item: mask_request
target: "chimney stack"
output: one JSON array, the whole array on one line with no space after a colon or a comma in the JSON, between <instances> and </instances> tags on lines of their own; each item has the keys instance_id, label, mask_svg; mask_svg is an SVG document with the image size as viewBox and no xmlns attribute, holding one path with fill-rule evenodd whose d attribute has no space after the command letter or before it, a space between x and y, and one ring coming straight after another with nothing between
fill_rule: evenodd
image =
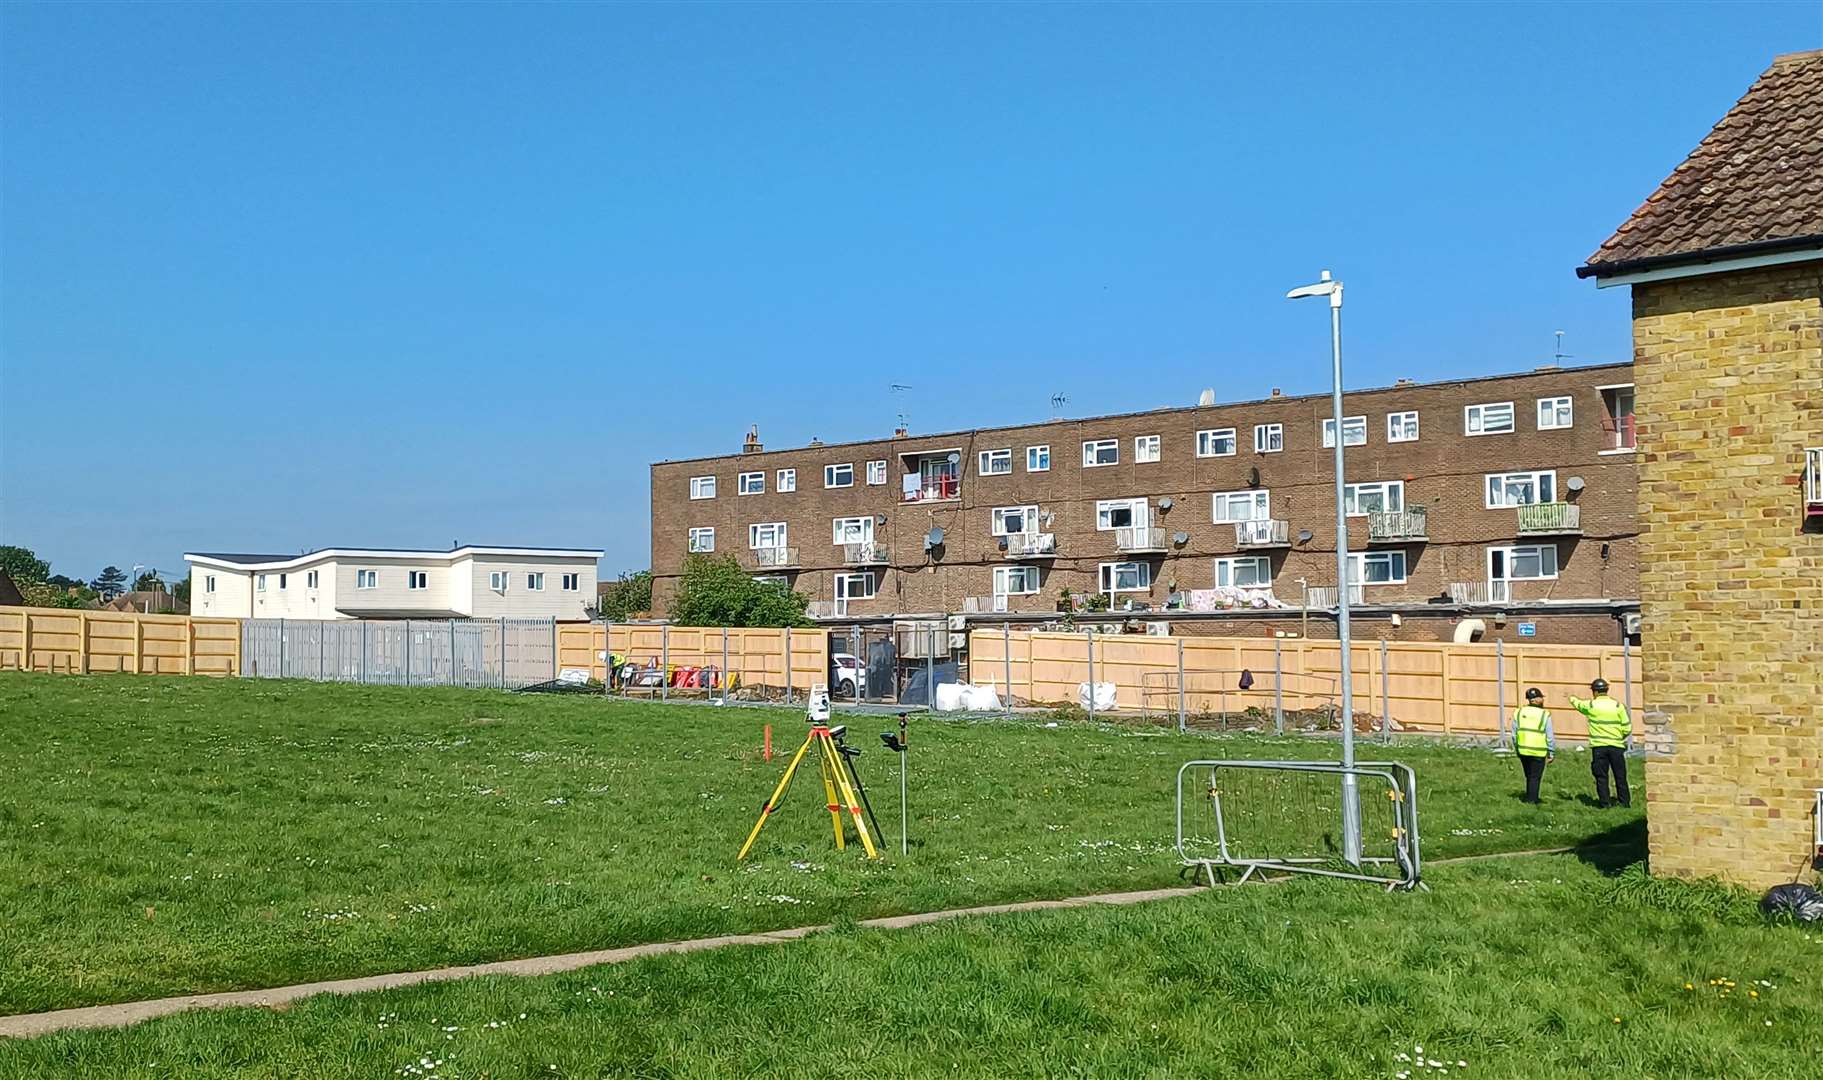
<instances>
[{"instance_id":1,"label":"chimney stack","mask_svg":"<svg viewBox=\"0 0 1823 1080\"><path fill-rule=\"evenodd\" d=\"M894 429L894 438L907 438L909 434L908 427L902 423Z\"/></svg>"},{"instance_id":2,"label":"chimney stack","mask_svg":"<svg viewBox=\"0 0 1823 1080\"><path fill-rule=\"evenodd\" d=\"M1270 397L1274 399L1282 397L1282 389L1278 387L1271 388Z\"/></svg>"},{"instance_id":3,"label":"chimney stack","mask_svg":"<svg viewBox=\"0 0 1823 1080\"><path fill-rule=\"evenodd\" d=\"M761 452L764 448L758 437L757 425L752 425L746 435L742 452L746 454L753 454Z\"/></svg>"}]
</instances>

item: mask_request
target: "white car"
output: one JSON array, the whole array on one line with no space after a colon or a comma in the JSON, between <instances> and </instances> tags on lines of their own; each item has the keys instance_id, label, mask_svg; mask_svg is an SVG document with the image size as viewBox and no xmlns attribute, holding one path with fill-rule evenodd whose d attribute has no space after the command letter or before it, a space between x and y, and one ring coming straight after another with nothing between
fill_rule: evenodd
<instances>
[{"instance_id":1,"label":"white car","mask_svg":"<svg viewBox=\"0 0 1823 1080\"><path fill-rule=\"evenodd\" d=\"M853 698L857 697L859 688L864 684L865 672L860 660L852 654L837 653L831 655L831 686L833 694Z\"/></svg>"}]
</instances>

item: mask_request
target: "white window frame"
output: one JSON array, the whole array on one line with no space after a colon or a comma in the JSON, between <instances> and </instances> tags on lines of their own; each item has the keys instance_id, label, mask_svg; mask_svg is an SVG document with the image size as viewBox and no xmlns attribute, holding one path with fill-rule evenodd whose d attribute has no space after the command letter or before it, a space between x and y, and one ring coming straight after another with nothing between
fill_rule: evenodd
<instances>
[{"instance_id":1,"label":"white window frame","mask_svg":"<svg viewBox=\"0 0 1823 1080\"><path fill-rule=\"evenodd\" d=\"M530 591L543 591L545 574L542 572L527 572L526 577L526 588Z\"/></svg>"},{"instance_id":2,"label":"white window frame","mask_svg":"<svg viewBox=\"0 0 1823 1080\"><path fill-rule=\"evenodd\" d=\"M1104 562L1099 565L1098 577L1099 593L1112 594L1126 592L1137 592L1150 593L1152 585L1151 568L1147 562L1128 560L1114 562ZM1120 586L1120 576L1123 571L1131 572L1140 581L1126 586Z\"/></svg>"},{"instance_id":3,"label":"white window frame","mask_svg":"<svg viewBox=\"0 0 1823 1080\"><path fill-rule=\"evenodd\" d=\"M490 571L489 580L489 590L498 593L504 593L508 590L510 581L510 573L502 570Z\"/></svg>"},{"instance_id":4,"label":"white window frame","mask_svg":"<svg viewBox=\"0 0 1823 1080\"><path fill-rule=\"evenodd\" d=\"M824 483L826 489L845 488L854 486L855 478L854 467L852 463L836 463L826 465L824 471ZM847 478L845 482L835 482L835 478L841 475L840 470L846 470Z\"/></svg>"},{"instance_id":5,"label":"white window frame","mask_svg":"<svg viewBox=\"0 0 1823 1080\"><path fill-rule=\"evenodd\" d=\"M887 461L883 459L869 460L866 465L866 483L870 486L877 486L884 485L887 481Z\"/></svg>"},{"instance_id":6,"label":"white window frame","mask_svg":"<svg viewBox=\"0 0 1823 1080\"><path fill-rule=\"evenodd\" d=\"M1351 416L1345 415L1342 420L1343 447L1367 445L1368 440L1366 418L1364 414ZM1333 416L1320 421L1320 440L1322 448L1333 448L1335 444L1335 422Z\"/></svg>"},{"instance_id":7,"label":"white window frame","mask_svg":"<svg viewBox=\"0 0 1823 1080\"><path fill-rule=\"evenodd\" d=\"M993 568L993 596L1034 595L1041 591L1039 566L1029 564L1014 566L999 566ZM1016 578L1021 587L1013 588L1009 586Z\"/></svg>"},{"instance_id":8,"label":"white window frame","mask_svg":"<svg viewBox=\"0 0 1823 1080\"><path fill-rule=\"evenodd\" d=\"M1038 507L1034 505L996 507L991 510L991 535L996 537L1016 535L1031 535L1039 532L1038 517ZM1019 514L1022 518L1022 527L1016 530L1007 527L1006 520L1008 514Z\"/></svg>"},{"instance_id":9,"label":"white window frame","mask_svg":"<svg viewBox=\"0 0 1823 1080\"><path fill-rule=\"evenodd\" d=\"M1216 524L1230 524L1248 521L1271 520L1269 489L1243 489L1245 490L1217 492L1212 493L1212 521ZM1245 501L1250 517L1231 516L1236 504Z\"/></svg>"},{"instance_id":10,"label":"white window frame","mask_svg":"<svg viewBox=\"0 0 1823 1080\"><path fill-rule=\"evenodd\" d=\"M1539 505L1556 501L1556 470L1539 470L1485 474L1484 484L1485 509L1506 509L1529 505ZM1506 483L1518 478L1524 478L1532 481L1535 498L1530 501L1506 501L1504 497ZM1501 501L1495 501L1495 482L1500 481ZM1548 496L1544 489L1547 483L1550 489Z\"/></svg>"},{"instance_id":11,"label":"white window frame","mask_svg":"<svg viewBox=\"0 0 1823 1080\"><path fill-rule=\"evenodd\" d=\"M712 499L716 497L716 477L712 475L698 476L690 478L690 499L695 500Z\"/></svg>"},{"instance_id":12,"label":"white window frame","mask_svg":"<svg viewBox=\"0 0 1823 1080\"><path fill-rule=\"evenodd\" d=\"M982 476L990 476L1011 475L1013 471L1012 452L1010 447L980 451L978 455L977 475Z\"/></svg>"},{"instance_id":13,"label":"white window frame","mask_svg":"<svg viewBox=\"0 0 1823 1080\"><path fill-rule=\"evenodd\" d=\"M204 588L205 593L214 593L216 590L216 576L212 575L205 575Z\"/></svg>"},{"instance_id":14,"label":"white window frame","mask_svg":"<svg viewBox=\"0 0 1823 1080\"><path fill-rule=\"evenodd\" d=\"M775 490L779 493L790 493L796 491L796 468L783 468L777 470Z\"/></svg>"},{"instance_id":15,"label":"white window frame","mask_svg":"<svg viewBox=\"0 0 1823 1080\"><path fill-rule=\"evenodd\" d=\"M1214 559L1213 584L1219 588L1270 588L1272 583L1271 559L1266 556L1234 556ZM1243 567L1259 580L1252 584L1241 584L1236 581Z\"/></svg>"},{"instance_id":16,"label":"white window frame","mask_svg":"<svg viewBox=\"0 0 1823 1080\"><path fill-rule=\"evenodd\" d=\"M357 569L356 574L357 579L356 584L357 590L374 589L378 587L377 569Z\"/></svg>"},{"instance_id":17,"label":"white window frame","mask_svg":"<svg viewBox=\"0 0 1823 1080\"><path fill-rule=\"evenodd\" d=\"M737 494L742 495L761 494L765 493L765 474L763 470L738 473Z\"/></svg>"},{"instance_id":18,"label":"white window frame","mask_svg":"<svg viewBox=\"0 0 1823 1080\"><path fill-rule=\"evenodd\" d=\"M1489 583L1496 580L1493 576L1493 559L1496 553L1503 553L1507 573L1500 580L1508 582L1517 581L1540 581L1557 580L1561 569L1557 544L1528 544L1524 545L1495 545L1487 548L1486 563ZM1540 573L1521 576L1514 573L1515 558L1521 553L1538 560ZM1550 573L1543 573L1546 552L1549 552Z\"/></svg>"},{"instance_id":19,"label":"white window frame","mask_svg":"<svg viewBox=\"0 0 1823 1080\"><path fill-rule=\"evenodd\" d=\"M1119 464L1119 439L1100 439L1098 440L1084 440L1082 444L1083 468L1105 467ZM1104 450L1113 455L1107 460L1099 460Z\"/></svg>"},{"instance_id":20,"label":"white window frame","mask_svg":"<svg viewBox=\"0 0 1823 1080\"><path fill-rule=\"evenodd\" d=\"M878 589L878 575L872 571L836 574L835 579L845 579L849 584L843 600L866 600L876 598ZM864 590L858 593L854 590L853 582L863 582Z\"/></svg>"},{"instance_id":21,"label":"white window frame","mask_svg":"<svg viewBox=\"0 0 1823 1080\"><path fill-rule=\"evenodd\" d=\"M1196 457L1200 458L1233 456L1237 453L1238 442L1235 428L1199 430L1196 434ZM1224 439L1228 449L1218 449L1218 443Z\"/></svg>"},{"instance_id":22,"label":"white window frame","mask_svg":"<svg viewBox=\"0 0 1823 1080\"><path fill-rule=\"evenodd\" d=\"M1420 441L1420 424L1418 411L1410 410L1386 414L1387 439L1388 443L1398 443Z\"/></svg>"},{"instance_id":23,"label":"white window frame","mask_svg":"<svg viewBox=\"0 0 1823 1080\"><path fill-rule=\"evenodd\" d=\"M319 586L319 571L315 570L309 570L306 575L306 586L307 590L316 590Z\"/></svg>"},{"instance_id":24,"label":"white window frame","mask_svg":"<svg viewBox=\"0 0 1823 1080\"><path fill-rule=\"evenodd\" d=\"M688 552L693 553L713 553L715 549L715 539L716 529L712 527L693 527L688 530Z\"/></svg>"},{"instance_id":25,"label":"white window frame","mask_svg":"<svg viewBox=\"0 0 1823 1080\"><path fill-rule=\"evenodd\" d=\"M1159 435L1146 435L1134 437L1134 463L1155 463L1161 461L1162 447L1162 442Z\"/></svg>"},{"instance_id":26,"label":"white window frame","mask_svg":"<svg viewBox=\"0 0 1823 1080\"><path fill-rule=\"evenodd\" d=\"M1471 437L1513 433L1517 431L1516 414L1513 401L1491 402L1464 406L1464 435ZM1506 427L1488 429L1486 412L1491 409L1496 410L1505 409L1507 416Z\"/></svg>"},{"instance_id":27,"label":"white window frame","mask_svg":"<svg viewBox=\"0 0 1823 1080\"><path fill-rule=\"evenodd\" d=\"M562 591L571 592L579 590L579 573L571 572L562 574L561 583L561 587Z\"/></svg>"},{"instance_id":28,"label":"white window frame","mask_svg":"<svg viewBox=\"0 0 1823 1080\"><path fill-rule=\"evenodd\" d=\"M1049 444L1030 446L1026 447L1026 472L1045 472L1050 470L1050 449Z\"/></svg>"},{"instance_id":29,"label":"white window frame","mask_svg":"<svg viewBox=\"0 0 1823 1080\"><path fill-rule=\"evenodd\" d=\"M255 592L262 592L266 591L268 574L263 573L256 575Z\"/></svg>"},{"instance_id":30,"label":"white window frame","mask_svg":"<svg viewBox=\"0 0 1823 1080\"><path fill-rule=\"evenodd\" d=\"M1385 585L1402 585L1407 583L1409 568L1407 554L1404 550L1380 550L1353 553L1349 554L1349 584L1358 587L1369 587ZM1368 564L1383 564L1388 567L1389 575L1392 568L1397 567L1397 577L1390 576L1385 580L1368 581L1363 579Z\"/></svg>"},{"instance_id":31,"label":"white window frame","mask_svg":"<svg viewBox=\"0 0 1823 1080\"><path fill-rule=\"evenodd\" d=\"M286 590L288 576L285 572L278 575L278 587L280 591Z\"/></svg>"},{"instance_id":32,"label":"white window frame","mask_svg":"<svg viewBox=\"0 0 1823 1080\"><path fill-rule=\"evenodd\" d=\"M1254 449L1256 454L1278 453L1283 451L1283 425L1279 423L1254 425Z\"/></svg>"},{"instance_id":33,"label":"white window frame","mask_svg":"<svg viewBox=\"0 0 1823 1080\"><path fill-rule=\"evenodd\" d=\"M788 548L788 525L784 522L765 522L749 524L749 540L750 550L766 550ZM769 536L773 542L767 544L759 543L762 536Z\"/></svg>"},{"instance_id":34,"label":"white window frame","mask_svg":"<svg viewBox=\"0 0 1823 1080\"><path fill-rule=\"evenodd\" d=\"M1353 483L1345 485L1344 504L1347 517L1365 517L1371 512L1401 512L1405 509L1404 490L1404 481L1390 481ZM1377 510L1361 508L1361 495L1380 493L1381 505Z\"/></svg>"},{"instance_id":35,"label":"white window frame","mask_svg":"<svg viewBox=\"0 0 1823 1080\"><path fill-rule=\"evenodd\" d=\"M408 591L423 591L429 588L427 571L421 570L407 570L407 585Z\"/></svg>"},{"instance_id":36,"label":"white window frame","mask_svg":"<svg viewBox=\"0 0 1823 1080\"><path fill-rule=\"evenodd\" d=\"M1562 430L1574 428L1574 410L1573 397L1568 395L1537 398L1536 407L1537 430Z\"/></svg>"},{"instance_id":37,"label":"white window frame","mask_svg":"<svg viewBox=\"0 0 1823 1080\"><path fill-rule=\"evenodd\" d=\"M832 541L837 547L852 543L869 544L874 543L875 531L875 519L872 515L832 518ZM848 535L848 530L851 526L855 531L855 535Z\"/></svg>"},{"instance_id":38,"label":"white window frame","mask_svg":"<svg viewBox=\"0 0 1823 1080\"><path fill-rule=\"evenodd\" d=\"M1135 528L1148 527L1150 523L1150 507L1147 498L1143 497L1101 500L1096 503L1096 519L1098 531L1112 531L1123 528ZM1111 516L1114 510L1127 509L1131 516L1131 521L1125 525L1111 524Z\"/></svg>"}]
</instances>

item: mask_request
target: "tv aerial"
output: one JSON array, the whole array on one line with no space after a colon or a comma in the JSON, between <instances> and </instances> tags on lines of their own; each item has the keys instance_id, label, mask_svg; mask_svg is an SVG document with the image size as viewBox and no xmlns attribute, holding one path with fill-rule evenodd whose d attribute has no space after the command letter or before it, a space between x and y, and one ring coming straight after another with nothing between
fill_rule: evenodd
<instances>
[{"instance_id":1,"label":"tv aerial","mask_svg":"<svg viewBox=\"0 0 1823 1080\"><path fill-rule=\"evenodd\" d=\"M1059 392L1052 394L1049 400L1053 419L1059 419L1069 400L1066 394Z\"/></svg>"}]
</instances>

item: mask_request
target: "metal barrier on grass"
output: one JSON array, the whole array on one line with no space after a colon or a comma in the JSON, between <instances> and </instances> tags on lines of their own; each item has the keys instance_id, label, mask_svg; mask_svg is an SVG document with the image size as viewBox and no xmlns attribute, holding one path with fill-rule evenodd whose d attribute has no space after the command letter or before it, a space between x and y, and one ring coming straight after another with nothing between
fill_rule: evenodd
<instances>
[{"instance_id":1,"label":"metal barrier on grass","mask_svg":"<svg viewBox=\"0 0 1823 1080\"><path fill-rule=\"evenodd\" d=\"M1390 762L1365 762L1349 768L1335 762L1218 760L1199 760L1186 763L1177 772L1175 845L1183 865L1207 874L1213 886L1219 868L1241 869L1241 882L1262 871L1301 873L1368 881L1393 888L1412 889L1420 885L1420 855L1415 775L1408 766ZM1363 853L1359 866L1343 861L1342 814L1343 788L1350 776L1359 787ZM1212 816L1206 820L1215 835L1186 834L1185 779L1193 774L1208 780L1204 791Z\"/></svg>"}]
</instances>

